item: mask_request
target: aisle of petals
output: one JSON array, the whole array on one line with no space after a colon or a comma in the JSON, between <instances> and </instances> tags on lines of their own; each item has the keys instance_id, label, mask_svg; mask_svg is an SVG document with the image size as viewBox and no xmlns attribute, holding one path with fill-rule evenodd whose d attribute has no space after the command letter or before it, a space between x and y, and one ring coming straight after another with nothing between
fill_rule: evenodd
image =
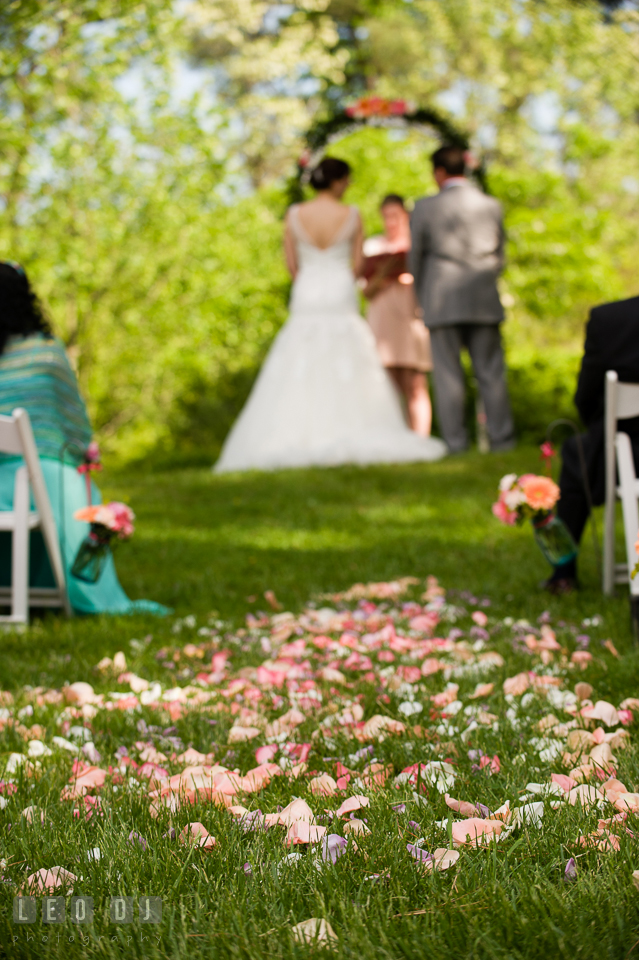
<instances>
[{"instance_id":1,"label":"aisle of petals","mask_svg":"<svg viewBox=\"0 0 639 960\"><path fill-rule=\"evenodd\" d=\"M271 830L278 838L274 863L280 874L307 858L318 870L333 869L340 859L370 883L385 883L394 867L376 861L375 811L390 811L404 859L423 874L460 871L469 857L485 857L522 835L540 833L554 819L568 813L570 834L560 866L559 882L573 881L587 868L589 851L631 858L628 840L636 841L639 794L623 764L639 699L608 702L588 683L589 672L620 657L600 617L573 626L542 613L534 622L492 616L490 599L444 589L434 577L355 586L341 594L320 598L298 615L280 610L275 594L265 593L270 613L248 613L244 628L232 631L214 617L201 625L194 616L173 621L173 643L150 657L150 638L131 641L131 653L145 677L130 671L123 651L97 664L92 677L57 690L40 688L0 694L0 727L5 738L0 797L6 823L4 879L23 891L72 890L79 877L68 863L6 869L12 853L11 823L20 815L37 830L49 813L28 801L31 788L48 772L65 771L65 783L56 800L86 825L106 817L127 791L144 797L160 842L209 856L220 847L213 827L223 815L238 829L246 850L234 868L250 878L265 866L250 859L253 839ZM315 917L292 932L300 940L312 934L330 943L336 938L330 925ZM119 825L130 848L144 852L151 841L134 822ZM88 857L101 858L97 846Z\"/></svg>"}]
</instances>

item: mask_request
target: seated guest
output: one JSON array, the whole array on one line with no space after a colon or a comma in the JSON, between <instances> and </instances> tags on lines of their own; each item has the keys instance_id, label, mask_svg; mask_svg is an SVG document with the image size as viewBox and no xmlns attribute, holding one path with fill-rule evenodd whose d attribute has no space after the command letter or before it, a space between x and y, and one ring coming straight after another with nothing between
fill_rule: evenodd
<instances>
[{"instance_id":1,"label":"seated guest","mask_svg":"<svg viewBox=\"0 0 639 960\"><path fill-rule=\"evenodd\" d=\"M384 223L384 235L371 237L365 241L363 274L367 281L363 293L370 301L367 318L376 340L381 361L406 403L409 425L413 431L424 437L430 436L432 415L426 372L432 370L429 333L419 316L419 310L415 296L413 278L407 271L406 260L411 241L409 216L401 196L392 193L381 202L381 213Z\"/></svg>"},{"instance_id":2,"label":"seated guest","mask_svg":"<svg viewBox=\"0 0 639 960\"><path fill-rule=\"evenodd\" d=\"M592 309L586 331L585 346L575 399L576 406L587 431L581 438L593 506L603 505L605 499L605 439L604 435L605 375L608 370L616 371L621 382L639 382L639 296L630 299L603 305ZM566 439L562 449L562 468L560 478L561 497L557 506L557 513L569 529L576 543L579 544L589 513L589 509L576 436ZM554 594L571 592L577 585L576 559L555 568L554 573L544 586ZM619 429L630 436L635 462L639 465L639 418L619 421Z\"/></svg>"},{"instance_id":3,"label":"seated guest","mask_svg":"<svg viewBox=\"0 0 639 960\"><path fill-rule=\"evenodd\" d=\"M130 601L120 586L111 556L96 584L75 579L70 571L78 549L88 530L88 525L73 518L74 511L87 505L87 486L77 469L91 440L91 428L75 375L67 359L62 343L53 336L50 326L22 268L12 262L0 262L0 415L10 416L15 408L24 408L29 415L58 532L71 606L78 613L122 613L143 612L166 614L167 608L149 601ZM40 530L31 533L30 582L31 587L54 587L55 583ZM0 510L13 510L14 478L22 459L12 455L0 454ZM11 583L11 534L0 533L0 584L7 586ZM101 503L99 491L92 485L92 504Z\"/></svg>"}]
</instances>

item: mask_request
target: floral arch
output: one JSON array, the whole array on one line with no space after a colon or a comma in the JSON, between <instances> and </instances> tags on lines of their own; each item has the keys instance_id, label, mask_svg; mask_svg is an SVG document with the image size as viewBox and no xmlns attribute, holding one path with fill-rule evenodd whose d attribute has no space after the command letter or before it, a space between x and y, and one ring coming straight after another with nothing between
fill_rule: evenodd
<instances>
[{"instance_id":1,"label":"floral arch","mask_svg":"<svg viewBox=\"0 0 639 960\"><path fill-rule=\"evenodd\" d=\"M366 96L318 121L306 132L305 147L298 161L296 173L290 178L288 189L289 201L293 203L303 199L303 188L308 182L311 170L320 159L329 145L338 141L358 130L369 126L395 129L409 126L435 134L445 143L456 145L467 151L467 166L484 190L486 190L486 174L484 164L476 159L470 151L469 137L454 125L451 120L435 109L417 107L404 100L392 100L374 96Z\"/></svg>"}]
</instances>

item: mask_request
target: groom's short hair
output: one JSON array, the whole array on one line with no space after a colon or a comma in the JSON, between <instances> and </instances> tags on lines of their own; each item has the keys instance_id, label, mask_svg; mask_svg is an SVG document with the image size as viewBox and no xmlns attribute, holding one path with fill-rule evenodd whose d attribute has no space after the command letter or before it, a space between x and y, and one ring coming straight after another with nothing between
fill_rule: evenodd
<instances>
[{"instance_id":1,"label":"groom's short hair","mask_svg":"<svg viewBox=\"0 0 639 960\"><path fill-rule=\"evenodd\" d=\"M436 150L432 155L431 159L434 169L440 168L444 169L449 176L463 176L466 168L465 151L460 147L449 145L444 145Z\"/></svg>"}]
</instances>

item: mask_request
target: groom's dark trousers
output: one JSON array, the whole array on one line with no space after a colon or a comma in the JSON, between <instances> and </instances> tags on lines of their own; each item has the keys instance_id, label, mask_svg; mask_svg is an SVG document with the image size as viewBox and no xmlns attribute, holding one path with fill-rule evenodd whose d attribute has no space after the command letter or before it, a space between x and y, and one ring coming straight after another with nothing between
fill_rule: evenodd
<instances>
[{"instance_id":1,"label":"groom's dark trousers","mask_svg":"<svg viewBox=\"0 0 639 960\"><path fill-rule=\"evenodd\" d=\"M426 326L430 329L437 412L443 436L451 452L464 451L469 443L464 419L466 386L460 356L462 346L468 349L486 413L488 433L492 450L510 449L514 443L514 428L506 384L500 327L504 314L497 287L497 280L503 266L504 231L500 204L462 177L447 180L438 194L417 201L411 220L412 243L410 265Z\"/></svg>"},{"instance_id":2,"label":"groom's dark trousers","mask_svg":"<svg viewBox=\"0 0 639 960\"><path fill-rule=\"evenodd\" d=\"M486 413L487 426L492 450L511 449L513 441L513 424L506 384L503 352L499 324L460 323L450 326L430 328L430 333L433 362L433 376L437 401L437 411L442 434L451 452L463 451L469 445L465 419L466 382L460 356L462 346L468 350Z\"/></svg>"},{"instance_id":3,"label":"groom's dark trousers","mask_svg":"<svg viewBox=\"0 0 639 960\"><path fill-rule=\"evenodd\" d=\"M587 327L584 351L575 399L575 403L587 432L581 436L587 477L593 504L597 506L605 502L605 448L604 425L605 399L605 375L608 370L616 370L620 382L639 383L639 296L627 300L603 305L592 309ZM557 511L570 530L576 542L580 541L590 511L576 437L572 436L563 444L560 480L561 495ZM639 418L618 421L618 430L629 435L633 450L635 465L639 465Z\"/></svg>"}]
</instances>

